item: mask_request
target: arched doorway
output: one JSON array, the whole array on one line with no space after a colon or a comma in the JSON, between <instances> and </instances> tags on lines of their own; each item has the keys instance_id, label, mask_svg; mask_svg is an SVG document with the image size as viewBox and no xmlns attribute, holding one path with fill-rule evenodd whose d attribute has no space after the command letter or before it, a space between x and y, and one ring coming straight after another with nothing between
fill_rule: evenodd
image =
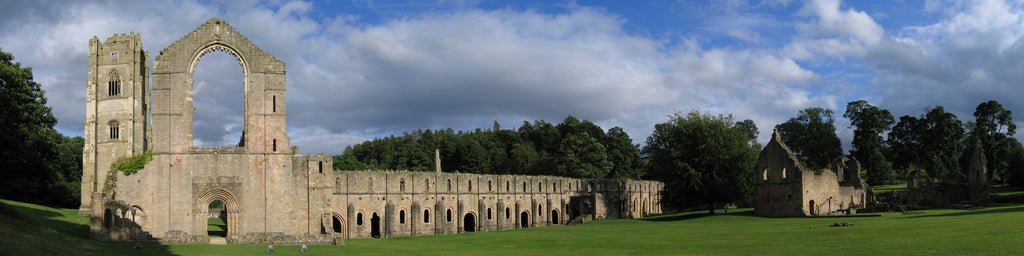
<instances>
[{"instance_id":1,"label":"arched doorway","mask_svg":"<svg viewBox=\"0 0 1024 256\"><path fill-rule=\"evenodd\" d=\"M201 210L202 214L197 214L193 216L195 233L229 237L234 234L240 231L238 229L242 211L238 207L237 201L231 192L221 189L214 189L206 192L203 196L198 199L194 207ZM211 218L215 214L218 219L217 222L223 221L224 225L217 227L210 226Z\"/></svg>"},{"instance_id":2,"label":"arched doorway","mask_svg":"<svg viewBox=\"0 0 1024 256\"><path fill-rule=\"evenodd\" d=\"M476 230L476 220L475 216L471 213L467 213L464 217L463 226L464 224L464 231L467 232L475 232Z\"/></svg>"},{"instance_id":3,"label":"arched doorway","mask_svg":"<svg viewBox=\"0 0 1024 256\"><path fill-rule=\"evenodd\" d=\"M375 212L372 216L371 219L371 236L374 238L379 238L381 237L380 226L380 219L379 215Z\"/></svg>"},{"instance_id":4,"label":"arched doorway","mask_svg":"<svg viewBox=\"0 0 1024 256\"><path fill-rule=\"evenodd\" d=\"M520 216L520 223L522 228L526 228L530 227L529 217L530 217L528 212L524 211L523 211Z\"/></svg>"},{"instance_id":5,"label":"arched doorway","mask_svg":"<svg viewBox=\"0 0 1024 256\"><path fill-rule=\"evenodd\" d=\"M808 207L808 211L809 215L816 215L815 208L815 204L814 200L810 200L809 203Z\"/></svg>"},{"instance_id":6,"label":"arched doorway","mask_svg":"<svg viewBox=\"0 0 1024 256\"><path fill-rule=\"evenodd\" d=\"M551 215L552 220L552 224L560 224L559 221L559 215L557 210L552 210Z\"/></svg>"},{"instance_id":7,"label":"arched doorway","mask_svg":"<svg viewBox=\"0 0 1024 256\"><path fill-rule=\"evenodd\" d=\"M104 210L103 220L103 224L104 228L108 229L112 229L112 225L113 215L111 209L108 208Z\"/></svg>"},{"instance_id":8,"label":"arched doorway","mask_svg":"<svg viewBox=\"0 0 1024 256\"><path fill-rule=\"evenodd\" d=\"M227 215L224 202L218 199L210 202L208 206L207 235L211 237L227 237L228 228L227 225Z\"/></svg>"},{"instance_id":9,"label":"arched doorway","mask_svg":"<svg viewBox=\"0 0 1024 256\"><path fill-rule=\"evenodd\" d=\"M347 227L344 219L341 215L341 214L334 212L332 212L332 224L331 226L334 233L340 234L343 238L347 238Z\"/></svg>"}]
</instances>

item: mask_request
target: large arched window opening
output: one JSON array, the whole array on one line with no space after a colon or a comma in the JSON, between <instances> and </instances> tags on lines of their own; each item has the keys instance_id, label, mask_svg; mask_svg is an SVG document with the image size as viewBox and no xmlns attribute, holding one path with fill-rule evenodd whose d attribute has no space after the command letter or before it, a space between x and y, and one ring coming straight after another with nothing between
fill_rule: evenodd
<instances>
[{"instance_id":1,"label":"large arched window opening","mask_svg":"<svg viewBox=\"0 0 1024 256\"><path fill-rule=\"evenodd\" d=\"M227 52L224 47L212 46L196 62L192 76L193 122L193 146L245 146L243 133L245 116L245 87L244 78L245 74L238 58Z\"/></svg>"}]
</instances>

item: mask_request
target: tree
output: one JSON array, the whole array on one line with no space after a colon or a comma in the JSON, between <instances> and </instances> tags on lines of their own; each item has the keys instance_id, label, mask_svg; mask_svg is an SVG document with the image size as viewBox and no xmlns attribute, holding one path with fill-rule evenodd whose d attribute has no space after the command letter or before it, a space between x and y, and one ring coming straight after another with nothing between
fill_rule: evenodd
<instances>
[{"instance_id":1,"label":"tree","mask_svg":"<svg viewBox=\"0 0 1024 256\"><path fill-rule=\"evenodd\" d=\"M0 51L0 146L0 166L4 166L0 172L0 197L15 200L69 207L77 206L79 202L78 192L81 175L81 151L84 140L80 138L71 139L59 134L52 128L57 122L46 102L45 94L40 85L33 80L31 68L21 67L21 63L13 62L13 54Z\"/></svg>"},{"instance_id":2,"label":"tree","mask_svg":"<svg viewBox=\"0 0 1024 256\"><path fill-rule=\"evenodd\" d=\"M639 146L631 143L633 142L621 127L614 127L608 130L606 139L603 144L606 148L609 160L613 165L611 171L608 175L608 178L625 179L639 179L643 176L643 172L640 157Z\"/></svg>"},{"instance_id":3,"label":"tree","mask_svg":"<svg viewBox=\"0 0 1024 256\"><path fill-rule=\"evenodd\" d=\"M750 127L737 124L731 115L721 115L715 116L694 111L686 114L679 112L671 116L668 122L656 124L652 135L648 137L642 153L647 160L647 174L652 178L664 182L663 203L667 206L680 208L694 205L707 204L710 214L714 213L714 204L747 199L751 190L749 174L757 158L758 150L749 137Z\"/></svg>"},{"instance_id":4,"label":"tree","mask_svg":"<svg viewBox=\"0 0 1024 256\"><path fill-rule=\"evenodd\" d=\"M799 111L798 116L791 118L786 122L775 126L784 141L795 154L802 157L807 168L814 169L828 168L833 163L842 157L842 143L836 135L832 110L813 107Z\"/></svg>"},{"instance_id":5,"label":"tree","mask_svg":"<svg viewBox=\"0 0 1024 256\"><path fill-rule=\"evenodd\" d=\"M1000 182L1005 174L1009 164L1008 157L1011 152L1011 146L1005 138L1015 135L1016 125L1013 123L1011 111L1004 109L1002 105L996 101L988 101L978 105L973 115L976 119L967 142L972 143L976 140L980 140L986 157L989 180L995 182Z\"/></svg>"},{"instance_id":6,"label":"tree","mask_svg":"<svg viewBox=\"0 0 1024 256\"><path fill-rule=\"evenodd\" d=\"M558 171L560 176L579 178L602 178L606 177L610 170L611 164L608 159L605 147L595 138L591 137L587 132L580 132L567 135L560 144Z\"/></svg>"},{"instance_id":7,"label":"tree","mask_svg":"<svg viewBox=\"0 0 1024 256\"><path fill-rule=\"evenodd\" d=\"M965 133L961 121L957 119L955 115L944 111L943 107L938 106L931 109L924 115L919 118L903 116L890 133L888 142L896 155L894 165L900 168L909 169L915 166L925 170L931 179L939 179L958 171L959 166L959 159L964 149L963 142Z\"/></svg>"},{"instance_id":8,"label":"tree","mask_svg":"<svg viewBox=\"0 0 1024 256\"><path fill-rule=\"evenodd\" d=\"M893 176L892 165L885 157L883 153L886 150L882 133L889 130L895 121L893 115L888 111L869 104L865 100L849 101L845 114L843 116L851 120L851 125L856 127L852 143L853 149L849 152L854 158L858 160L866 171L867 175L867 183L875 185L884 184L893 181Z\"/></svg>"},{"instance_id":9,"label":"tree","mask_svg":"<svg viewBox=\"0 0 1024 256\"><path fill-rule=\"evenodd\" d=\"M1008 167L1006 173L1006 177L1005 179L1006 183L1020 188L1024 188L1024 146L1016 139L1011 137L1007 137L1005 143L1009 145L1010 152L1007 156Z\"/></svg>"}]
</instances>

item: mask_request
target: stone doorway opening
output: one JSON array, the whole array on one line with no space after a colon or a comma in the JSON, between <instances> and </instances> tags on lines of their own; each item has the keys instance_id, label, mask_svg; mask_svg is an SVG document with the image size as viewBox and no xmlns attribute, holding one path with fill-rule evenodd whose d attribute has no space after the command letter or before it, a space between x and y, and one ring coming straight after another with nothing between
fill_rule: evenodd
<instances>
[{"instance_id":1,"label":"stone doorway opening","mask_svg":"<svg viewBox=\"0 0 1024 256\"><path fill-rule=\"evenodd\" d=\"M347 240L347 226L344 219L342 218L340 214L332 212L332 223L331 228L334 233L339 234L340 234L342 238L346 238Z\"/></svg>"},{"instance_id":2,"label":"stone doorway opening","mask_svg":"<svg viewBox=\"0 0 1024 256\"><path fill-rule=\"evenodd\" d=\"M816 215L815 208L815 204L814 200L810 200L809 203L808 207L808 211L809 215Z\"/></svg>"},{"instance_id":3,"label":"stone doorway opening","mask_svg":"<svg viewBox=\"0 0 1024 256\"><path fill-rule=\"evenodd\" d=\"M551 216L552 220L552 224L560 224L559 221L559 215L557 210L552 210Z\"/></svg>"},{"instance_id":4,"label":"stone doorway opening","mask_svg":"<svg viewBox=\"0 0 1024 256\"><path fill-rule=\"evenodd\" d=\"M526 228L530 227L529 217L529 213L525 211L523 211L520 215L520 223L522 228Z\"/></svg>"},{"instance_id":5,"label":"stone doorway opening","mask_svg":"<svg viewBox=\"0 0 1024 256\"><path fill-rule=\"evenodd\" d=\"M475 232L476 230L476 220L475 216L471 213L467 213L464 217L463 226L464 224L464 231L467 232Z\"/></svg>"},{"instance_id":6,"label":"stone doorway opening","mask_svg":"<svg viewBox=\"0 0 1024 256\"><path fill-rule=\"evenodd\" d=\"M228 222L226 207L223 201L219 200L212 200L208 205L208 209L207 213L209 214L207 221L207 233L209 237L220 237L222 238L227 237L228 229Z\"/></svg>"},{"instance_id":7,"label":"stone doorway opening","mask_svg":"<svg viewBox=\"0 0 1024 256\"><path fill-rule=\"evenodd\" d=\"M381 237L380 226L380 218L378 214L374 212L371 218L371 236L374 238L379 238Z\"/></svg>"}]
</instances>

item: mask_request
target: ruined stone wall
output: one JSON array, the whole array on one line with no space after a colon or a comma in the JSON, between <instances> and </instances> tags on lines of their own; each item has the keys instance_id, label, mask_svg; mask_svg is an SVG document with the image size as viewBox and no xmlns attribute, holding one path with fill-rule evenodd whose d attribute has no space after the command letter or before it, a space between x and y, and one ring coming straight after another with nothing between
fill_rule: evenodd
<instances>
[{"instance_id":1,"label":"ruined stone wall","mask_svg":"<svg viewBox=\"0 0 1024 256\"><path fill-rule=\"evenodd\" d=\"M206 243L210 203L219 200L225 204L228 243L241 244L316 244L335 243L343 238L381 237L454 233L562 224L577 216L586 215L593 219L635 217L660 213L661 183L648 181L586 180L547 176L487 175L447 173L377 172L335 172L329 155L301 155L297 147L291 147L286 129L284 64L254 45L223 21L213 18L161 51L155 59L152 74L152 115L148 113L147 59L138 34L115 36L101 44L94 38L91 42L89 93L87 116L81 213L92 217L90 236L95 239L120 241L139 240L173 243ZM245 99L244 136L239 147L197 147L193 145L192 71L199 58L211 51L224 51L236 57L244 72ZM152 149L154 159L136 174L111 173L110 163L118 158L141 154ZM102 94L105 76L118 69L130 70L123 74L125 93L111 96ZM104 120L123 121L120 139L111 138ZM117 178L106 191L102 187L108 173ZM112 52L118 52L120 59L105 61Z\"/></svg>"},{"instance_id":2,"label":"ruined stone wall","mask_svg":"<svg viewBox=\"0 0 1024 256\"><path fill-rule=\"evenodd\" d=\"M376 214L381 220L379 224L380 237L415 235L444 234L565 224L571 219L568 213L572 196L589 195L595 199L595 210L585 213L594 215L596 219L634 217L661 213L660 198L661 183L648 181L606 180L590 180L548 176L458 174L448 173L389 171L339 171L334 173L335 187L327 202L328 213L318 215L343 216L343 237L354 238L373 237L373 223L370 219ZM627 198L637 202L634 207Z\"/></svg>"},{"instance_id":3,"label":"ruined stone wall","mask_svg":"<svg viewBox=\"0 0 1024 256\"><path fill-rule=\"evenodd\" d=\"M846 171L841 170L835 171L827 169L815 171L804 169L796 157L783 142L779 134L775 132L772 139L761 152L757 163L752 173L755 211L757 215L769 217L790 217L837 214L842 213L854 213L856 209L865 207L867 198L867 187L861 180L859 176L859 165L854 163L855 169ZM843 173L851 177L842 181L837 173Z\"/></svg>"}]
</instances>

